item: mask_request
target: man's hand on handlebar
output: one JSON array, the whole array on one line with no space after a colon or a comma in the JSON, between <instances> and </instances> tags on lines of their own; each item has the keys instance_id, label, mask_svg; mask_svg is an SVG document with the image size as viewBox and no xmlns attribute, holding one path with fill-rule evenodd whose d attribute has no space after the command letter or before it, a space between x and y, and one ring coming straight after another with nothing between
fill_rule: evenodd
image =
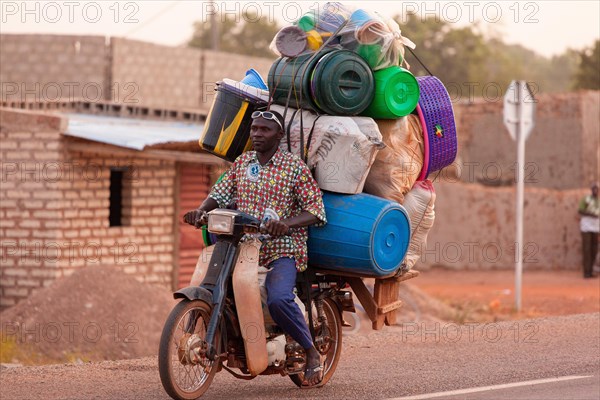
<instances>
[{"instance_id":1,"label":"man's hand on handlebar","mask_svg":"<svg viewBox=\"0 0 600 400\"><path fill-rule=\"evenodd\" d=\"M184 222L199 228L203 225L206 225L208 221L208 216L207 212L199 208L188 212L184 216Z\"/></svg>"},{"instance_id":2,"label":"man's hand on handlebar","mask_svg":"<svg viewBox=\"0 0 600 400\"><path fill-rule=\"evenodd\" d=\"M264 228L267 233L272 236L275 237L283 236L288 234L291 228L284 222L271 219L264 224Z\"/></svg>"}]
</instances>

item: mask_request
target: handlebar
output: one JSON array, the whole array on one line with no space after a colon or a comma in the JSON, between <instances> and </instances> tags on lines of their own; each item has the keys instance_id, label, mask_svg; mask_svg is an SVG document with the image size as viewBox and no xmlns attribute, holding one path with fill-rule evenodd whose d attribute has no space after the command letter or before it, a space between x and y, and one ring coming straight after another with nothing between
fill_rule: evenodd
<instances>
[{"instance_id":1,"label":"handlebar","mask_svg":"<svg viewBox=\"0 0 600 400\"><path fill-rule=\"evenodd\" d=\"M202 220L210 218L215 212L220 219L218 223L223 223L228 224L231 234L235 231L235 235L246 234L251 235L262 241L271 240L275 237L268 233L266 226L271 219L279 220L276 214L268 219L261 220L249 214L236 210L231 210L219 209L207 213L203 211L201 219L197 217L198 210L191 211L184 217L189 224L193 220L187 216L192 213L194 225L198 228L200 227L198 223ZM275 231L283 233L279 226ZM290 235L287 228L285 235Z\"/></svg>"},{"instance_id":2,"label":"handlebar","mask_svg":"<svg viewBox=\"0 0 600 400\"><path fill-rule=\"evenodd\" d=\"M267 232L265 222L263 222L265 221L261 222L259 229L260 234L258 236L257 234L258 241L259 240L262 242L269 240L272 240L273 237L269 234Z\"/></svg>"}]
</instances>

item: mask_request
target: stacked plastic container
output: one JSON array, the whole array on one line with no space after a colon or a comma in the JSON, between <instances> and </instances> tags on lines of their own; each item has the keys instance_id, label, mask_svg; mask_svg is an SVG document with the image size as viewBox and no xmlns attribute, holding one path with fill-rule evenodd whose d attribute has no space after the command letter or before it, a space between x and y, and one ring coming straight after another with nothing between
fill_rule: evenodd
<instances>
[{"instance_id":1,"label":"stacked plastic container","mask_svg":"<svg viewBox=\"0 0 600 400\"><path fill-rule=\"evenodd\" d=\"M274 38L270 47L279 57L270 68L266 83L256 71L250 69L240 82L225 80L218 84L216 97L209 113L200 142L202 148L230 161L253 147L249 137L252 111L268 108L272 103L296 111L312 112L316 120L322 115L352 118L358 127L361 116L379 119L397 120L403 118L419 119L423 135L423 165L417 180L425 180L430 174L452 164L457 154L456 126L450 98L443 84L434 76L414 77L404 59L405 45L414 49L414 44L402 35L399 25L391 19L362 9L352 10L335 1L305 13L294 25L283 28ZM383 277L395 273L401 266L411 242L410 219L404 207L395 201L361 193L362 187L352 194L323 192L328 222L324 227L311 227L309 237L309 261L314 266L367 277ZM358 172L350 159L335 165L366 177L377 153ZM346 146L342 140L336 142L328 136L330 150L335 151L335 146ZM342 124L331 123L331 131L340 135ZM306 145L303 137L300 141L303 153Z\"/></svg>"}]
</instances>

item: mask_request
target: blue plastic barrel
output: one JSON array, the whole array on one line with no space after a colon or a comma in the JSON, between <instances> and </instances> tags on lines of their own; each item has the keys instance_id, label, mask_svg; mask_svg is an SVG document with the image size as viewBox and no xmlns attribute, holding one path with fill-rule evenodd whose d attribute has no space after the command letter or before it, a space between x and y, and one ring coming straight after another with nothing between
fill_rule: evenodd
<instances>
[{"instance_id":1,"label":"blue plastic barrel","mask_svg":"<svg viewBox=\"0 0 600 400\"><path fill-rule=\"evenodd\" d=\"M410 239L410 221L406 210L398 203L367 194L346 195L328 192L324 192L323 197L328 223L322 227L310 227L308 243L309 264L315 267L358 274L367 277L379 277L389 275L398 269L406 254Z\"/></svg>"}]
</instances>

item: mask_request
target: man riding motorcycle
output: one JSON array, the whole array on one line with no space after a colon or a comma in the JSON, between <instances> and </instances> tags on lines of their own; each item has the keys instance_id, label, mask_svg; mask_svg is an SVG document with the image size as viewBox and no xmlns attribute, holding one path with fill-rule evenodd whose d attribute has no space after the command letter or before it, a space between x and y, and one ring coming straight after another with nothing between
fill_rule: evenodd
<instances>
[{"instance_id":1,"label":"man riding motorcycle","mask_svg":"<svg viewBox=\"0 0 600 400\"><path fill-rule=\"evenodd\" d=\"M307 266L307 226L319 223L324 224L326 220L321 191L305 163L297 157L278 148L284 133L284 121L281 115L272 111L257 111L252 114L253 121L249 132L255 149L239 156L220 182L215 185L200 207L184 215L185 222L200 227L206 223L208 212L216 208L224 208L235 200L238 209L262 220L268 209L277 214L277 218L270 218L265 225L266 230L274 239L261 245L260 264L269 269L266 280L267 304L273 320L288 334L305 349L307 357L304 385L311 386L321 382L323 369L319 354L312 341L311 335L301 310L295 302L293 290L296 282L296 274L305 270Z\"/></svg>"}]
</instances>

